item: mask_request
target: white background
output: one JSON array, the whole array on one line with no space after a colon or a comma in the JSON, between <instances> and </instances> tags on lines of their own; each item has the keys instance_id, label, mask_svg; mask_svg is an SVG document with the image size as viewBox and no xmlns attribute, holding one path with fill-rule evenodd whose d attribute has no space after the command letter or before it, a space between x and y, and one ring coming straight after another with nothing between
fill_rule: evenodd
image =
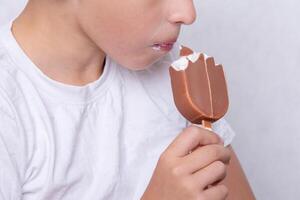
<instances>
[{"instance_id":1,"label":"white background","mask_svg":"<svg viewBox=\"0 0 300 200\"><path fill-rule=\"evenodd\" d=\"M180 38L182 43L193 48L197 51L203 51L214 56L217 62L223 64L227 77L231 103L227 118L237 135L233 144L255 193L258 199L265 200L300 200L300 128L298 124L300 117L300 28L299 24L300 18L300 0L241 0L225 0L221 1L211 0L208 1L195 1L198 16L196 22L191 26L184 26ZM0 0L0 24L17 15L25 4L25 0Z\"/></svg>"}]
</instances>

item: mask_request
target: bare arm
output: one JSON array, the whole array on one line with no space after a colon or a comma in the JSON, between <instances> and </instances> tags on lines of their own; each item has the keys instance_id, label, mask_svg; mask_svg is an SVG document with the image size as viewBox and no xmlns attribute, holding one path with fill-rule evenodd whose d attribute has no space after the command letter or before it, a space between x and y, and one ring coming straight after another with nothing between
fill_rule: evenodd
<instances>
[{"instance_id":1,"label":"bare arm","mask_svg":"<svg viewBox=\"0 0 300 200\"><path fill-rule=\"evenodd\" d=\"M229 195L226 200L255 200L255 197L253 193L245 175L238 159L232 147L231 146L227 147L231 150L231 158L230 163L227 170L227 174L226 178L222 182L222 184L225 184L229 190Z\"/></svg>"}]
</instances>

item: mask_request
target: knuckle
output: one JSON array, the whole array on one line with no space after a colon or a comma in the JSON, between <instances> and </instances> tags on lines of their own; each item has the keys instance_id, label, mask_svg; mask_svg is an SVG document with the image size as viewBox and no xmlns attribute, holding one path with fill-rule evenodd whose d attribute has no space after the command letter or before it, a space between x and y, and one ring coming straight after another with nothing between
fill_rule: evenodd
<instances>
[{"instance_id":1,"label":"knuckle","mask_svg":"<svg viewBox=\"0 0 300 200\"><path fill-rule=\"evenodd\" d=\"M185 192L189 198L187 199L194 199L198 196L199 190L193 182L188 179L186 179L181 181L181 187Z\"/></svg>"},{"instance_id":2,"label":"knuckle","mask_svg":"<svg viewBox=\"0 0 300 200\"><path fill-rule=\"evenodd\" d=\"M182 174L182 170L180 166L173 166L172 168L171 166L170 172L172 176L176 177L180 177Z\"/></svg>"},{"instance_id":3,"label":"knuckle","mask_svg":"<svg viewBox=\"0 0 300 200\"><path fill-rule=\"evenodd\" d=\"M188 181L184 180L180 182L182 183L181 186L182 188L186 191L190 193L192 190L192 184Z\"/></svg>"},{"instance_id":4,"label":"knuckle","mask_svg":"<svg viewBox=\"0 0 300 200\"><path fill-rule=\"evenodd\" d=\"M161 169L162 169L172 177L177 178L182 176L184 172L184 171L181 165L180 164L176 164L176 162L166 154L162 154L159 159L158 163L159 163Z\"/></svg>"}]
</instances>

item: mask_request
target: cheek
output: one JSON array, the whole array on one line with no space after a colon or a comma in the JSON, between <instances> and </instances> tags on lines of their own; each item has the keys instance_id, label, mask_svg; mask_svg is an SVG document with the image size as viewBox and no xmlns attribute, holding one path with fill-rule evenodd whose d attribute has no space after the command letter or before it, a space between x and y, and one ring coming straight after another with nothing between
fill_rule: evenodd
<instances>
[{"instance_id":1,"label":"cheek","mask_svg":"<svg viewBox=\"0 0 300 200\"><path fill-rule=\"evenodd\" d=\"M97 3L88 3L87 7L84 7L81 9L80 18L81 25L86 33L94 40L92 41L97 41L97 43L101 43L105 41L109 41L113 43L120 43L126 44L132 46L135 44L135 41L144 40L147 38L145 28L143 24L149 24L149 20L144 17L140 16L139 12L127 8L120 5L116 6L111 6L110 4L98 3L103 1L97 1Z\"/></svg>"},{"instance_id":2,"label":"cheek","mask_svg":"<svg viewBox=\"0 0 300 200\"><path fill-rule=\"evenodd\" d=\"M151 64L158 59L161 55L156 52L150 47L151 43L151 34L152 32L145 29L128 29L128 26L121 24L118 26L109 26L103 31L99 30L97 45L106 53L118 63L123 66L134 70L143 69L147 66Z\"/></svg>"},{"instance_id":3,"label":"cheek","mask_svg":"<svg viewBox=\"0 0 300 200\"><path fill-rule=\"evenodd\" d=\"M161 22L162 17L160 16L158 7L147 10L145 5L139 4L132 4L133 6L128 6L128 2L124 1L120 1L116 2L115 0L109 2L107 1L99 1L91 0L87 3L88 7L82 6L80 16L81 25L89 37L107 54L120 64L128 68L135 69L143 68L159 58L158 57L149 46L153 43L153 38L157 32ZM139 2L144 2L141 0L136 0ZM117 6L114 6L114 1Z\"/></svg>"}]
</instances>

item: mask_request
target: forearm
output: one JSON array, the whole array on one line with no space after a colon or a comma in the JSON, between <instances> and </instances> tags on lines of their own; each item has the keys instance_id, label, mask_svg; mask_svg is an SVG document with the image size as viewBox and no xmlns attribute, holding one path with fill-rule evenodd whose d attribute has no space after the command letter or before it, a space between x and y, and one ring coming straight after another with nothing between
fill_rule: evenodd
<instances>
[{"instance_id":1,"label":"forearm","mask_svg":"<svg viewBox=\"0 0 300 200\"><path fill-rule=\"evenodd\" d=\"M253 193L245 175L237 157L234 151L230 145L231 152L232 152L231 159L230 163L228 167L227 175L225 179L222 183L226 185L229 190L229 195L226 200L255 200L255 197Z\"/></svg>"}]
</instances>

